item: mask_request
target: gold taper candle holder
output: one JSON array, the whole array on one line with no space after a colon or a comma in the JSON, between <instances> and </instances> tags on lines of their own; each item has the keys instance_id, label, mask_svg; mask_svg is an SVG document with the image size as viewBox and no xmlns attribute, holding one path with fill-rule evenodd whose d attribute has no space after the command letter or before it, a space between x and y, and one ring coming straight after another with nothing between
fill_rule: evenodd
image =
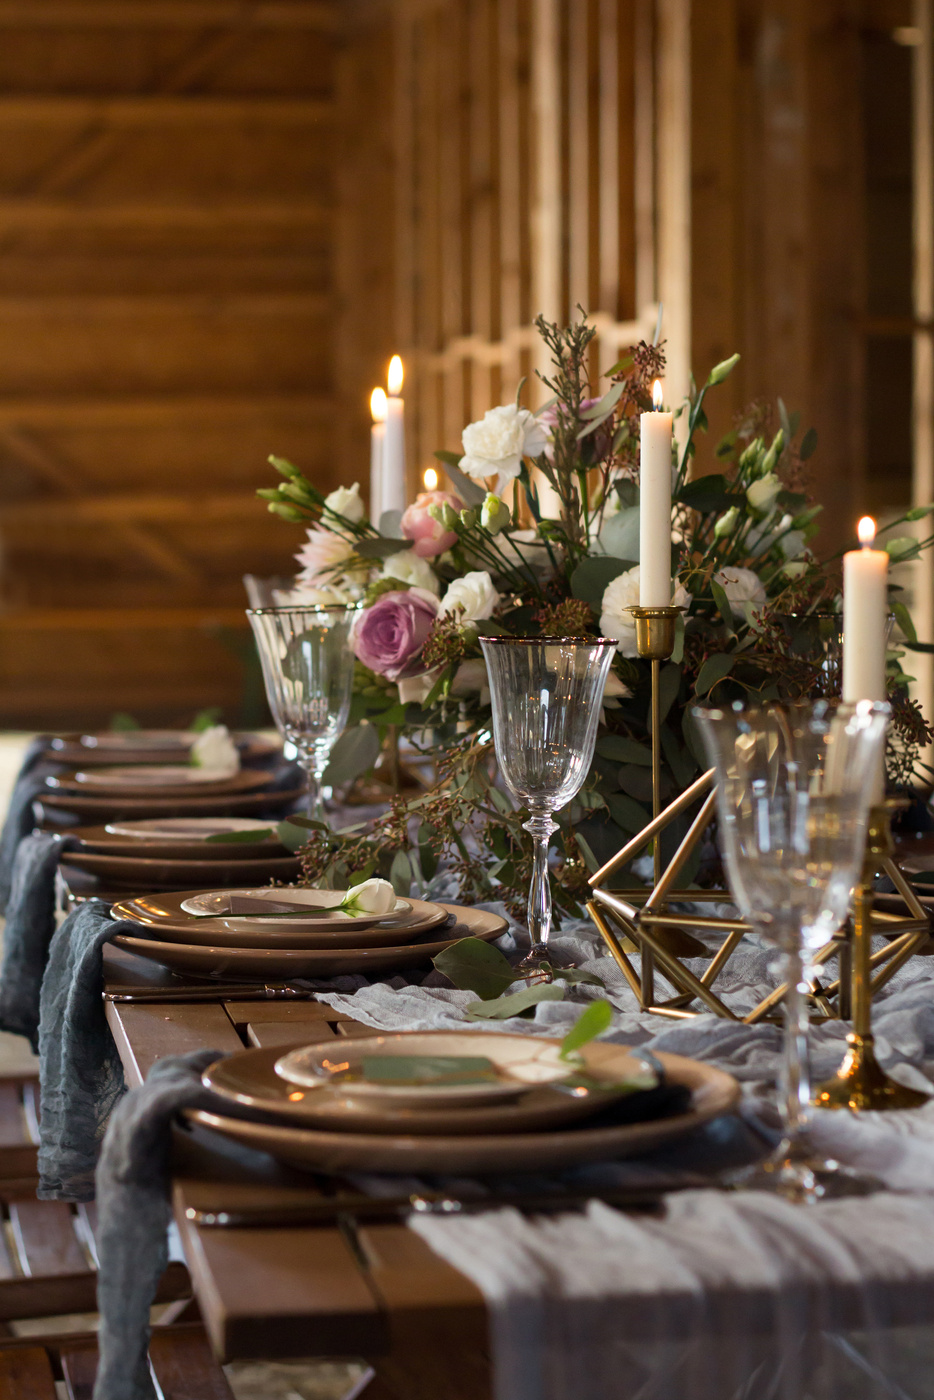
<instances>
[{"instance_id":1,"label":"gold taper candle holder","mask_svg":"<svg viewBox=\"0 0 934 1400\"><path fill-rule=\"evenodd\" d=\"M879 872L902 874L893 864L894 846L891 834L889 806L880 805L871 809L867 834L866 853L859 883L855 886L850 953L852 1030L847 1037L847 1052L836 1076L817 1088L814 1099L815 1106L831 1109L846 1108L858 1111L914 1108L929 1102L929 1095L903 1085L886 1074L876 1060L871 1025L871 1002L873 991L872 919L874 879ZM905 961L928 936L928 917L908 886L906 892L899 890L915 918L898 922L904 957L899 957L898 965ZM892 976L894 956L888 960L887 979ZM845 964L841 961L841 983Z\"/></svg>"}]
</instances>

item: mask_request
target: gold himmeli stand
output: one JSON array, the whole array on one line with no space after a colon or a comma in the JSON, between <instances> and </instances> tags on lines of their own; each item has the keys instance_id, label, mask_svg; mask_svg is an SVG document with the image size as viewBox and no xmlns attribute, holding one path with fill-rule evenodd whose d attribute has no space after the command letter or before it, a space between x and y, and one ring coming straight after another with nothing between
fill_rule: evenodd
<instances>
[{"instance_id":1,"label":"gold himmeli stand","mask_svg":"<svg viewBox=\"0 0 934 1400\"><path fill-rule=\"evenodd\" d=\"M647 826L592 876L589 914L643 1009L667 1017L688 1018L698 1013L692 1003L725 1018L751 1024L779 1017L786 986L777 987L740 1019L715 992L714 984L750 926L743 919L695 914L685 906L730 901L728 891L682 890L675 885L691 854L715 815L715 772L711 768L663 810L661 801L660 665L673 654L677 607L633 608L638 656L651 662L652 771L653 817ZM819 969L838 955L838 977L833 981L813 980L809 1001L818 1019L855 1017L848 1056L839 1074L853 1086L848 1098L835 1080L821 1089L826 1106L849 1104L862 1095L861 1107L910 1106L898 1100L911 1092L887 1080L874 1061L869 1023L871 998L929 937L929 918L892 858L887 811L874 808L867 847L867 866L857 893L853 922L819 950L811 962ZM689 930L724 938L700 977L686 967L672 946L671 932ZM602 888L612 875L635 858L652 841L655 847L652 889L615 892ZM872 910L871 883L876 872L888 875L909 911L909 917ZM702 804L667 867L663 868L659 837L664 829L700 800ZM660 971L676 992L662 1001L656 997L655 971ZM875 933L886 935L887 945L873 954L870 940ZM639 954L638 968L629 959L633 948ZM884 1090L869 1086L883 1082Z\"/></svg>"}]
</instances>

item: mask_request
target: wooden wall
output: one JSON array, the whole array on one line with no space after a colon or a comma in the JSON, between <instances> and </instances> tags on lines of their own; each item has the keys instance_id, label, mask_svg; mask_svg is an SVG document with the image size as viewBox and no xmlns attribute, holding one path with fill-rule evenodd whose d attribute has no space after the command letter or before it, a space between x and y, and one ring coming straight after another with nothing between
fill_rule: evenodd
<instances>
[{"instance_id":1,"label":"wooden wall","mask_svg":"<svg viewBox=\"0 0 934 1400\"><path fill-rule=\"evenodd\" d=\"M118 708L145 718L183 719L199 706L220 703L234 719L243 689L243 572L281 573L299 533L265 515L252 490L268 481L267 453L295 455L327 486L341 477L331 449L333 362L334 53L339 9L333 0L41 0L37 3L0 2L0 724L34 726L105 721Z\"/></svg>"}]
</instances>

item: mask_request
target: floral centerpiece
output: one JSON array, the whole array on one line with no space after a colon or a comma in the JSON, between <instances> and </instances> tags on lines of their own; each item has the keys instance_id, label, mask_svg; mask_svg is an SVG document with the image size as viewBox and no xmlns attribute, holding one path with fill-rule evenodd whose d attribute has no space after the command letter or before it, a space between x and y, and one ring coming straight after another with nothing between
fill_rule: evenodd
<instances>
[{"instance_id":1,"label":"floral centerpiece","mask_svg":"<svg viewBox=\"0 0 934 1400\"><path fill-rule=\"evenodd\" d=\"M650 667L637 657L631 608L639 594L639 414L651 407L651 384L664 373L664 347L641 343L608 371L606 391L594 396L586 375L593 330L584 319L564 329L539 318L536 325L550 352L549 401L534 413L516 402L496 407L463 430L463 453L438 452L452 489L422 492L403 514L369 521L357 485L324 495L288 461L270 458L285 481L260 493L275 514L310 525L292 598L304 602L362 601L352 636L358 666L350 725L335 750L330 779L345 782L374 765L384 735L395 726L435 759L436 783L412 799L396 796L377 829L339 833L317 826L303 854L308 878L337 885L349 875L387 874L400 892L427 886L441 862L459 880L461 899L502 898L519 913L528 887L532 851L518 814L495 783L486 674L478 643L480 634L605 635L618 641L592 770L578 798L559 814L554 886L556 910L578 913L590 871L647 824L651 805ZM808 494L806 464L818 442L783 406L752 405L715 449L715 471L693 473L700 435L706 431L705 398L733 371L737 355L714 367L674 412L682 425L672 454L672 600L682 611L674 654L661 672L665 799L684 789L706 765L690 713L693 701L797 699L819 691L828 671L827 648L799 648L799 623L840 611L840 556L820 561L811 548L821 507ZM931 731L908 693L899 651L888 662L894 716L889 751L889 782L906 785ZM930 513L927 508L909 512L882 531L892 561L907 561L932 542L895 530ZM893 587L892 605L906 646L917 644L909 615Z\"/></svg>"}]
</instances>

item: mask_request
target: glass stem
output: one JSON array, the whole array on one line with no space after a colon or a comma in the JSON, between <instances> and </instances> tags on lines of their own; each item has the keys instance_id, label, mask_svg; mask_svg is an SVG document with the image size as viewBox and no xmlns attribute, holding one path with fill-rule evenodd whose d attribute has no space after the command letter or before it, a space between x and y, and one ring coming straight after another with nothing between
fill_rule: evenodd
<instances>
[{"instance_id":1,"label":"glass stem","mask_svg":"<svg viewBox=\"0 0 934 1400\"><path fill-rule=\"evenodd\" d=\"M314 743L310 750L302 752L299 757L300 765L307 776L308 786L308 817L312 820L326 822L322 791L322 779L329 759L330 745L321 746Z\"/></svg>"},{"instance_id":2,"label":"glass stem","mask_svg":"<svg viewBox=\"0 0 934 1400\"><path fill-rule=\"evenodd\" d=\"M532 835L534 843L533 867L528 904L528 921L532 951L543 951L547 946L551 925L552 907L550 884L548 873L548 853L550 836L558 828L550 813L532 814L523 827Z\"/></svg>"},{"instance_id":3,"label":"glass stem","mask_svg":"<svg viewBox=\"0 0 934 1400\"><path fill-rule=\"evenodd\" d=\"M808 1043L808 1027L807 984L800 950L796 949L784 952L782 978L787 984L784 1002L784 1050L779 1081L779 1098L785 1136L792 1145L796 1143L805 1129L810 1112L810 1073Z\"/></svg>"}]
</instances>

